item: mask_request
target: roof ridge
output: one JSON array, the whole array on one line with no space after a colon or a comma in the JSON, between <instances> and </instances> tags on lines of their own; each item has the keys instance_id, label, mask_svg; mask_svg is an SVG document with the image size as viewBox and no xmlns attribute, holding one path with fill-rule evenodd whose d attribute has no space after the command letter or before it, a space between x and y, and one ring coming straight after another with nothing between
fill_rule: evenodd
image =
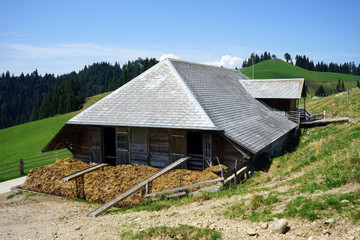
<instances>
[{"instance_id":1,"label":"roof ridge","mask_svg":"<svg viewBox=\"0 0 360 240\"><path fill-rule=\"evenodd\" d=\"M217 128L213 121L209 116L203 107L199 102L197 98L194 95L194 94L186 83L176 69L173 65L170 59L168 58L167 60L171 68L175 73L184 86L187 91L188 91L190 95L196 103L203 113L207 118L209 121L214 127L215 128ZM187 62L185 61L177 61L180 62Z\"/></svg>"},{"instance_id":2,"label":"roof ridge","mask_svg":"<svg viewBox=\"0 0 360 240\"><path fill-rule=\"evenodd\" d=\"M273 80L282 81L295 80L302 81L300 80L305 80L305 78L277 78L273 79L242 79L239 81L250 81L248 80L255 81L275 81Z\"/></svg>"},{"instance_id":3,"label":"roof ridge","mask_svg":"<svg viewBox=\"0 0 360 240\"><path fill-rule=\"evenodd\" d=\"M178 59L170 58L165 58L167 59L171 62L172 61L174 61L182 63L188 63L188 64L204 66L209 67L217 68L219 69L233 71L242 73L238 70L226 67L221 67L217 66L204 63L199 63L191 61L187 61Z\"/></svg>"}]
</instances>

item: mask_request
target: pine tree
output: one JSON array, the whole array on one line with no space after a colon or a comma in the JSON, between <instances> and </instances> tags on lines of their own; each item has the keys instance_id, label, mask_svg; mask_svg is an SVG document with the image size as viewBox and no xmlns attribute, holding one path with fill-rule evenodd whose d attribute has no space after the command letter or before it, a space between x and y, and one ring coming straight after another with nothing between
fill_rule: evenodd
<instances>
[{"instance_id":1,"label":"pine tree","mask_svg":"<svg viewBox=\"0 0 360 240\"><path fill-rule=\"evenodd\" d=\"M341 83L339 78L338 80L338 84L337 82L336 90L337 92L341 92Z\"/></svg>"},{"instance_id":2,"label":"pine tree","mask_svg":"<svg viewBox=\"0 0 360 240\"><path fill-rule=\"evenodd\" d=\"M342 82L341 88L341 92L347 91L346 90L344 84L344 82Z\"/></svg>"},{"instance_id":3,"label":"pine tree","mask_svg":"<svg viewBox=\"0 0 360 240\"><path fill-rule=\"evenodd\" d=\"M325 96L325 91L322 85L317 89L317 91L315 93L316 96Z\"/></svg>"}]
</instances>

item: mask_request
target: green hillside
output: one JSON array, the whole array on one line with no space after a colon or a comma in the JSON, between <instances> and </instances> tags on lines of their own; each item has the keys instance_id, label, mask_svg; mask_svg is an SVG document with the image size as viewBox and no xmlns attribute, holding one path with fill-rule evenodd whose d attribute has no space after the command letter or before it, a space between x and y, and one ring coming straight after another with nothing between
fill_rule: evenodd
<instances>
[{"instance_id":1,"label":"green hillside","mask_svg":"<svg viewBox=\"0 0 360 240\"><path fill-rule=\"evenodd\" d=\"M333 94L333 90L334 92L339 79L344 82L345 88L352 88L356 87L357 80L360 80L360 76L356 76L347 74L334 73L326 72L319 72L306 70L296 66L289 64L282 60L278 59L274 59L270 60L264 61L254 65L254 79L291 78L305 78L308 89L311 95L315 95L314 94L321 84L323 86L327 95ZM252 67L239 69L240 71L250 78L252 77Z\"/></svg>"},{"instance_id":2,"label":"green hillside","mask_svg":"<svg viewBox=\"0 0 360 240\"><path fill-rule=\"evenodd\" d=\"M37 121L27 123L0 130L0 165L6 163L32 157L39 156L42 149L52 138L68 120L81 111L71 113L57 116ZM82 111L105 96L109 94L109 92L94 96L87 99ZM18 172L2 175L0 175L0 181L1 181L20 176Z\"/></svg>"}]
</instances>

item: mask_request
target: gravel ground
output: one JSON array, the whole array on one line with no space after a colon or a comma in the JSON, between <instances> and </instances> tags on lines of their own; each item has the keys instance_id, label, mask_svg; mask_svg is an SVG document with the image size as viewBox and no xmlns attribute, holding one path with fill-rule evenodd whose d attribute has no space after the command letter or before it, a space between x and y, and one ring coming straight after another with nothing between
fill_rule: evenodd
<instances>
[{"instance_id":1,"label":"gravel ground","mask_svg":"<svg viewBox=\"0 0 360 240\"><path fill-rule=\"evenodd\" d=\"M302 219L289 219L289 231L285 234L275 234L271 232L271 227L263 229L260 223L254 223L240 219L232 220L224 218L223 213L227 207L242 199L250 196L233 196L228 198L214 199L192 203L182 206L173 206L166 210L154 212L134 212L130 211L113 215L105 215L95 218L85 216L99 205L92 205L82 202L78 202L64 198L50 195L37 195L33 196L23 193L7 199L8 194L0 194L0 239L119 239L122 232L130 230L136 232L155 226L178 226L182 224L218 230L224 239L310 239L355 239L360 239L360 224L349 221L338 216L333 216L335 224L330 228L325 225L324 220L320 220L312 222ZM250 237L247 233L250 229L255 230L258 235Z\"/></svg>"}]
</instances>

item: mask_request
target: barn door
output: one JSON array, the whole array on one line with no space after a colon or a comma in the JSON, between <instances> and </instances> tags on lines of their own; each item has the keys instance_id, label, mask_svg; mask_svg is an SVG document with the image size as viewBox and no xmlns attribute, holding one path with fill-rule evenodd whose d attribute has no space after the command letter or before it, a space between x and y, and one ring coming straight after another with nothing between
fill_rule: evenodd
<instances>
[{"instance_id":1,"label":"barn door","mask_svg":"<svg viewBox=\"0 0 360 240\"><path fill-rule=\"evenodd\" d=\"M95 128L97 129L90 129L90 161L96 163L102 163L102 158L101 139L101 132L100 128Z\"/></svg>"},{"instance_id":2,"label":"barn door","mask_svg":"<svg viewBox=\"0 0 360 240\"><path fill-rule=\"evenodd\" d=\"M182 130L173 130L171 136L171 157L172 162L175 162L177 160L186 156L186 132ZM187 168L187 164L185 163L180 167L183 168Z\"/></svg>"},{"instance_id":3,"label":"barn door","mask_svg":"<svg viewBox=\"0 0 360 240\"><path fill-rule=\"evenodd\" d=\"M212 159L211 142L211 135L207 133L203 133L203 151L204 167L205 168L212 166Z\"/></svg>"},{"instance_id":4,"label":"barn door","mask_svg":"<svg viewBox=\"0 0 360 240\"><path fill-rule=\"evenodd\" d=\"M117 156L117 158L116 165L123 164L129 164L129 153L128 146L128 136L127 132L117 132L116 135Z\"/></svg>"}]
</instances>

